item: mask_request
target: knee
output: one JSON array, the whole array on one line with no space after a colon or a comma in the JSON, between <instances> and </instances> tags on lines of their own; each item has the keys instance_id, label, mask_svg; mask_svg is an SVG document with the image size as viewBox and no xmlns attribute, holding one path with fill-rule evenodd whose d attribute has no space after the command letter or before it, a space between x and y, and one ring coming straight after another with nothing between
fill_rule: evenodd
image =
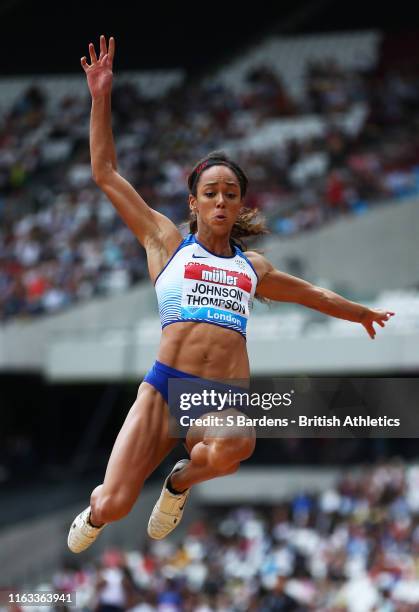
<instances>
[{"instance_id":1,"label":"knee","mask_svg":"<svg viewBox=\"0 0 419 612\"><path fill-rule=\"evenodd\" d=\"M237 461L241 462L250 457L254 452L256 440L256 433L254 427L241 427L238 429L234 430L234 436L224 440L225 451L224 452L230 455Z\"/></svg>"},{"instance_id":2,"label":"knee","mask_svg":"<svg viewBox=\"0 0 419 612\"><path fill-rule=\"evenodd\" d=\"M245 437L241 439L241 444L239 450L241 459L239 460L242 461L248 459L253 453L255 449L256 441L256 437L255 433L248 436L250 437Z\"/></svg>"},{"instance_id":3,"label":"knee","mask_svg":"<svg viewBox=\"0 0 419 612\"><path fill-rule=\"evenodd\" d=\"M113 522L121 519L127 515L131 510L135 502L135 498L127 492L123 491L118 491L117 493L109 494L104 492L97 494L93 493L91 497L91 511L92 519L94 524L100 524Z\"/></svg>"},{"instance_id":4,"label":"knee","mask_svg":"<svg viewBox=\"0 0 419 612\"><path fill-rule=\"evenodd\" d=\"M251 434L249 436L245 436L236 438L230 441L229 447L230 451L239 462L243 461L247 459L253 454L255 447L255 436Z\"/></svg>"},{"instance_id":5,"label":"knee","mask_svg":"<svg viewBox=\"0 0 419 612\"><path fill-rule=\"evenodd\" d=\"M220 475L224 475L234 473L238 469L240 462L250 457L254 450L255 446L255 437L238 437L236 438L222 438L214 440L209 453L209 462L214 472Z\"/></svg>"}]
</instances>

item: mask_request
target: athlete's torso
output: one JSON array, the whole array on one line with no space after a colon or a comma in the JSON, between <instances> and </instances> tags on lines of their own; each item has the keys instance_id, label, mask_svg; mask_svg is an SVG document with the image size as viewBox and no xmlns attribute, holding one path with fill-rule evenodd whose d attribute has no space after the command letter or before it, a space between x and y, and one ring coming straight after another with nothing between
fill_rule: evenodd
<instances>
[{"instance_id":1,"label":"athlete's torso","mask_svg":"<svg viewBox=\"0 0 419 612\"><path fill-rule=\"evenodd\" d=\"M158 359L171 366L190 373L211 378L229 377L248 378L249 367L245 341L246 327L258 279L251 263L238 247L234 247L234 255L227 257L219 256L209 251L199 243L193 234L184 239L157 278L155 285L163 330Z\"/></svg>"},{"instance_id":2,"label":"athlete's torso","mask_svg":"<svg viewBox=\"0 0 419 612\"><path fill-rule=\"evenodd\" d=\"M198 242L194 234L189 234L182 242L158 276L155 283L162 328L174 323L188 321L210 323L246 335L246 326L258 279L253 267L242 251L235 245L233 256L220 256L211 252Z\"/></svg>"}]
</instances>

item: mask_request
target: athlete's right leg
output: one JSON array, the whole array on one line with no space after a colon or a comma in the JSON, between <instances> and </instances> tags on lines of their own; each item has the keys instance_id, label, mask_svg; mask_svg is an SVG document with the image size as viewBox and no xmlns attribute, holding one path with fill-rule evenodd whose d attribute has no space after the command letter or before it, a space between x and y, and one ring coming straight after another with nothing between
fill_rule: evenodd
<instances>
[{"instance_id":1,"label":"athlete's right leg","mask_svg":"<svg viewBox=\"0 0 419 612\"><path fill-rule=\"evenodd\" d=\"M143 382L140 386L136 400L131 408L117 437L108 463L103 484L97 486L91 494L90 507L90 515L83 517L83 521L88 523L85 531L89 534L89 528L96 527L121 519L130 512L147 478L177 444L180 440L169 436L169 411L162 395L150 384ZM72 545L70 541L72 530L70 530L69 547L76 552L79 545ZM98 533L92 530L92 542ZM77 537L77 520L73 538Z\"/></svg>"},{"instance_id":2,"label":"athlete's right leg","mask_svg":"<svg viewBox=\"0 0 419 612\"><path fill-rule=\"evenodd\" d=\"M128 514L136 501L144 483L147 478L175 446L180 441L169 437L169 415L166 403L161 395L154 387L145 382L140 385L137 398L129 412L115 442L107 467L103 484L96 487L91 496L91 521L95 526L118 520Z\"/></svg>"}]
</instances>

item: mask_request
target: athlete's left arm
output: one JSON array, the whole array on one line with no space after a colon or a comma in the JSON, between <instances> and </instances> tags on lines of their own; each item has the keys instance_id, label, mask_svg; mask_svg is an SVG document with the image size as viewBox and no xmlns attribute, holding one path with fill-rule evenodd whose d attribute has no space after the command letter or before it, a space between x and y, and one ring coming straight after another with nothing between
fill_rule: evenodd
<instances>
[{"instance_id":1,"label":"athlete's left arm","mask_svg":"<svg viewBox=\"0 0 419 612\"><path fill-rule=\"evenodd\" d=\"M360 304L348 300L330 290L312 284L306 281L278 270L264 257L260 254L252 251L247 251L246 254L257 272L259 278L256 293L261 296L276 301L291 302L300 304L331 316L362 324L371 338L375 337L376 332L373 326L374 321L382 327L385 327L385 322L396 313L391 311L379 309L372 309Z\"/></svg>"}]
</instances>

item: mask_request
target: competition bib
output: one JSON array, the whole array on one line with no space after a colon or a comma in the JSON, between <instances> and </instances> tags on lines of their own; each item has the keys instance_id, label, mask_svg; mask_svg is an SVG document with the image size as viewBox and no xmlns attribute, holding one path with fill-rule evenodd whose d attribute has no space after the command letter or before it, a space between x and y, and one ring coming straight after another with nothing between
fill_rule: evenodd
<instances>
[{"instance_id":1,"label":"competition bib","mask_svg":"<svg viewBox=\"0 0 419 612\"><path fill-rule=\"evenodd\" d=\"M240 329L244 333L246 329L247 320L249 315L249 300L252 287L251 277L242 272L233 271L201 263L189 262L184 266L184 274L181 305L181 315L182 319L202 320L208 322L229 324Z\"/></svg>"}]
</instances>

